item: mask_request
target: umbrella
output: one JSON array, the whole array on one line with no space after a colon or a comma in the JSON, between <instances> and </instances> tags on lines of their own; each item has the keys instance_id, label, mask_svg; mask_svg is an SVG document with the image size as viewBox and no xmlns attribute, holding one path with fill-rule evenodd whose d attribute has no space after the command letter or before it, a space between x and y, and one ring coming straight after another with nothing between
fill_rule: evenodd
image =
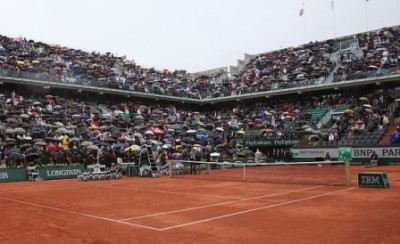
<instances>
[{"instance_id":1,"label":"umbrella","mask_svg":"<svg viewBox=\"0 0 400 244\"><path fill-rule=\"evenodd\" d=\"M210 154L210 157L219 157L220 155L220 153L214 152Z\"/></svg>"},{"instance_id":2,"label":"umbrella","mask_svg":"<svg viewBox=\"0 0 400 244\"><path fill-rule=\"evenodd\" d=\"M75 137L71 138L70 137L69 142L78 142L81 140L79 138Z\"/></svg>"},{"instance_id":3,"label":"umbrella","mask_svg":"<svg viewBox=\"0 0 400 244\"><path fill-rule=\"evenodd\" d=\"M127 145L123 143L117 143L113 145L113 148L117 148L117 149L121 148L125 148Z\"/></svg>"},{"instance_id":4,"label":"umbrella","mask_svg":"<svg viewBox=\"0 0 400 244\"><path fill-rule=\"evenodd\" d=\"M124 152L131 152L140 150L141 147L135 144L133 145L132 145L124 149Z\"/></svg>"},{"instance_id":5,"label":"umbrella","mask_svg":"<svg viewBox=\"0 0 400 244\"><path fill-rule=\"evenodd\" d=\"M370 108L371 108L373 107L369 104L364 104L363 107Z\"/></svg>"},{"instance_id":6,"label":"umbrella","mask_svg":"<svg viewBox=\"0 0 400 244\"><path fill-rule=\"evenodd\" d=\"M19 117L23 119L28 119L30 116L27 114L21 114Z\"/></svg>"},{"instance_id":7,"label":"umbrella","mask_svg":"<svg viewBox=\"0 0 400 244\"><path fill-rule=\"evenodd\" d=\"M188 134L193 134L197 133L197 130L191 129L190 129L185 132Z\"/></svg>"},{"instance_id":8,"label":"umbrella","mask_svg":"<svg viewBox=\"0 0 400 244\"><path fill-rule=\"evenodd\" d=\"M58 147L56 145L52 144L48 144L46 147L46 150L50 151L54 151L58 150Z\"/></svg>"},{"instance_id":9,"label":"umbrella","mask_svg":"<svg viewBox=\"0 0 400 244\"><path fill-rule=\"evenodd\" d=\"M364 121L360 120L358 120L354 122L356 123L354 124L360 125L364 124Z\"/></svg>"},{"instance_id":10,"label":"umbrella","mask_svg":"<svg viewBox=\"0 0 400 244\"><path fill-rule=\"evenodd\" d=\"M146 130L144 134L147 135L154 135L154 132L150 130L147 130L147 132Z\"/></svg>"},{"instance_id":11,"label":"umbrella","mask_svg":"<svg viewBox=\"0 0 400 244\"><path fill-rule=\"evenodd\" d=\"M21 122L15 118L9 118L5 120L7 121L5 122L10 123L17 123L17 124Z\"/></svg>"},{"instance_id":12,"label":"umbrella","mask_svg":"<svg viewBox=\"0 0 400 244\"><path fill-rule=\"evenodd\" d=\"M22 148L27 148L33 146L31 144L27 143L23 144L19 146L22 150Z\"/></svg>"},{"instance_id":13,"label":"umbrella","mask_svg":"<svg viewBox=\"0 0 400 244\"><path fill-rule=\"evenodd\" d=\"M46 142L42 141L38 141L33 144L36 146L45 146L48 144Z\"/></svg>"},{"instance_id":14,"label":"umbrella","mask_svg":"<svg viewBox=\"0 0 400 244\"><path fill-rule=\"evenodd\" d=\"M174 138L173 137L173 135L169 133L167 133L163 135L163 138L170 139Z\"/></svg>"},{"instance_id":15,"label":"umbrella","mask_svg":"<svg viewBox=\"0 0 400 244\"><path fill-rule=\"evenodd\" d=\"M371 109L367 109L369 108L365 109L366 112L371 113L374 111Z\"/></svg>"},{"instance_id":16,"label":"umbrella","mask_svg":"<svg viewBox=\"0 0 400 244\"><path fill-rule=\"evenodd\" d=\"M96 142L95 145L99 146L97 147L103 146L108 147L111 145L109 143L101 142Z\"/></svg>"},{"instance_id":17,"label":"umbrella","mask_svg":"<svg viewBox=\"0 0 400 244\"><path fill-rule=\"evenodd\" d=\"M314 134L315 135L310 135L308 138L309 141L316 141L320 139L319 136Z\"/></svg>"},{"instance_id":18,"label":"umbrella","mask_svg":"<svg viewBox=\"0 0 400 244\"><path fill-rule=\"evenodd\" d=\"M43 106L41 102L35 102L34 101L33 106L38 106L42 107Z\"/></svg>"},{"instance_id":19,"label":"umbrella","mask_svg":"<svg viewBox=\"0 0 400 244\"><path fill-rule=\"evenodd\" d=\"M104 139L104 142L113 143L117 142L117 140L113 138L109 137L109 138Z\"/></svg>"},{"instance_id":20,"label":"umbrella","mask_svg":"<svg viewBox=\"0 0 400 244\"><path fill-rule=\"evenodd\" d=\"M83 146L86 146L93 145L93 142L89 141L84 141L80 144Z\"/></svg>"},{"instance_id":21,"label":"umbrella","mask_svg":"<svg viewBox=\"0 0 400 244\"><path fill-rule=\"evenodd\" d=\"M173 153L171 156L173 157L171 158L178 159L180 158L182 154L180 153Z\"/></svg>"},{"instance_id":22,"label":"umbrella","mask_svg":"<svg viewBox=\"0 0 400 244\"><path fill-rule=\"evenodd\" d=\"M41 157L42 155L36 152L33 152L28 154L24 157L28 160L28 161L36 159Z\"/></svg>"},{"instance_id":23,"label":"umbrella","mask_svg":"<svg viewBox=\"0 0 400 244\"><path fill-rule=\"evenodd\" d=\"M366 97L360 97L359 100L362 101L368 101L370 100Z\"/></svg>"},{"instance_id":24,"label":"umbrella","mask_svg":"<svg viewBox=\"0 0 400 244\"><path fill-rule=\"evenodd\" d=\"M8 158L13 159L24 159L24 155L22 153L15 151L10 152L7 156Z\"/></svg>"},{"instance_id":25,"label":"umbrella","mask_svg":"<svg viewBox=\"0 0 400 244\"><path fill-rule=\"evenodd\" d=\"M208 135L204 134L197 134L196 136L196 140L202 141L206 141L208 139Z\"/></svg>"},{"instance_id":26,"label":"umbrella","mask_svg":"<svg viewBox=\"0 0 400 244\"><path fill-rule=\"evenodd\" d=\"M224 132L224 129L220 127L217 127L216 130L219 131Z\"/></svg>"},{"instance_id":27,"label":"umbrella","mask_svg":"<svg viewBox=\"0 0 400 244\"><path fill-rule=\"evenodd\" d=\"M163 143L159 141L155 140L151 140L151 143L157 145L162 145Z\"/></svg>"},{"instance_id":28,"label":"umbrella","mask_svg":"<svg viewBox=\"0 0 400 244\"><path fill-rule=\"evenodd\" d=\"M188 137L185 137L181 139L182 142L191 143L192 142L192 138Z\"/></svg>"},{"instance_id":29,"label":"umbrella","mask_svg":"<svg viewBox=\"0 0 400 244\"><path fill-rule=\"evenodd\" d=\"M94 150L98 150L100 148L98 146L91 144L93 145L90 145L86 146L86 149Z\"/></svg>"},{"instance_id":30,"label":"umbrella","mask_svg":"<svg viewBox=\"0 0 400 244\"><path fill-rule=\"evenodd\" d=\"M165 132L161 130L162 129L156 128L154 131L155 134L162 134Z\"/></svg>"},{"instance_id":31,"label":"umbrella","mask_svg":"<svg viewBox=\"0 0 400 244\"><path fill-rule=\"evenodd\" d=\"M141 138L143 138L143 135L141 133L135 132L133 135L133 136Z\"/></svg>"},{"instance_id":32,"label":"umbrella","mask_svg":"<svg viewBox=\"0 0 400 244\"><path fill-rule=\"evenodd\" d=\"M267 132L265 133L270 133L274 132L274 130L270 128L265 129L263 131Z\"/></svg>"},{"instance_id":33,"label":"umbrella","mask_svg":"<svg viewBox=\"0 0 400 244\"><path fill-rule=\"evenodd\" d=\"M136 115L138 116L135 116L135 120L144 120L144 117L140 115Z\"/></svg>"},{"instance_id":34,"label":"umbrella","mask_svg":"<svg viewBox=\"0 0 400 244\"><path fill-rule=\"evenodd\" d=\"M18 127L14 129L14 132L17 133L25 133L26 132L25 129L21 128L22 127Z\"/></svg>"}]
</instances>

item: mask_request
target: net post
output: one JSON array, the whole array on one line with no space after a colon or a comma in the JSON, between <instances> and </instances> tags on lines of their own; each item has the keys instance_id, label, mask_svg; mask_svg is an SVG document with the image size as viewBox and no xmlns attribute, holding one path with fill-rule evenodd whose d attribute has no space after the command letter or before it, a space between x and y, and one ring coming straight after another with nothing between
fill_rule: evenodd
<instances>
[{"instance_id":1,"label":"net post","mask_svg":"<svg viewBox=\"0 0 400 244\"><path fill-rule=\"evenodd\" d=\"M173 165L174 161L172 159L169 164L169 174L170 178L173 178L173 171L172 173L173 169Z\"/></svg>"},{"instance_id":2,"label":"net post","mask_svg":"<svg viewBox=\"0 0 400 244\"><path fill-rule=\"evenodd\" d=\"M351 185L351 176L350 165L350 161L345 161L345 183L347 187L350 187Z\"/></svg>"},{"instance_id":3,"label":"net post","mask_svg":"<svg viewBox=\"0 0 400 244\"><path fill-rule=\"evenodd\" d=\"M243 179L245 182L246 178L246 166L247 165L243 164Z\"/></svg>"}]
</instances>

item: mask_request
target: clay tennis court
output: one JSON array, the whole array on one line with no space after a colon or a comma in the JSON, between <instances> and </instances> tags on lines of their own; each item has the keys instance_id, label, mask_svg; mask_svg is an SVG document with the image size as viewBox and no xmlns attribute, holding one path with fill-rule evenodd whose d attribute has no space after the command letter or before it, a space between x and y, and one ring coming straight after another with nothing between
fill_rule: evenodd
<instances>
[{"instance_id":1,"label":"clay tennis court","mask_svg":"<svg viewBox=\"0 0 400 244\"><path fill-rule=\"evenodd\" d=\"M120 180L96 181L82 182L74 179L70 180L14 183L4 183L0 185L0 243L400 243L400 212L399 208L400 190L400 166L387 166L369 169L361 166L352 166L352 187L305 184L287 184L170 178L166 176L158 178L124 178ZM358 188L356 180L357 172L387 172L392 187L386 189Z\"/></svg>"}]
</instances>

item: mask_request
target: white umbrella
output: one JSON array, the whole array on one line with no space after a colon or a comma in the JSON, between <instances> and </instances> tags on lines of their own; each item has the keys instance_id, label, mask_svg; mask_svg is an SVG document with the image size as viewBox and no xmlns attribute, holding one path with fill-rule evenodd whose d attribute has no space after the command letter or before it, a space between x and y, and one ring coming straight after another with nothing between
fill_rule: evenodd
<instances>
[{"instance_id":1,"label":"white umbrella","mask_svg":"<svg viewBox=\"0 0 400 244\"><path fill-rule=\"evenodd\" d=\"M89 145L85 148L93 150L98 150L99 149L98 146L91 144L93 145Z\"/></svg>"},{"instance_id":2,"label":"white umbrella","mask_svg":"<svg viewBox=\"0 0 400 244\"><path fill-rule=\"evenodd\" d=\"M197 130L191 129L190 129L185 132L188 134L192 134L197 133Z\"/></svg>"}]
</instances>

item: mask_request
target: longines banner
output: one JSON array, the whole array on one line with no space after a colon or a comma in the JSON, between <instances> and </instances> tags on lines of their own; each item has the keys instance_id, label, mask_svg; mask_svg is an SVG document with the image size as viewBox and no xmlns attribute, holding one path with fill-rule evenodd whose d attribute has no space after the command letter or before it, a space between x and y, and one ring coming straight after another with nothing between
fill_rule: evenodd
<instances>
[{"instance_id":1,"label":"longines banner","mask_svg":"<svg viewBox=\"0 0 400 244\"><path fill-rule=\"evenodd\" d=\"M21 181L25 181L26 179L26 172L25 168L4 168L0 169L0 182L8 182Z\"/></svg>"},{"instance_id":2,"label":"longines banner","mask_svg":"<svg viewBox=\"0 0 400 244\"><path fill-rule=\"evenodd\" d=\"M46 167L38 168L39 172L39 176L44 180L58 179L75 178L84 172L84 166L82 165L68 165L70 166L54 167Z\"/></svg>"},{"instance_id":3,"label":"longines banner","mask_svg":"<svg viewBox=\"0 0 400 244\"><path fill-rule=\"evenodd\" d=\"M352 148L352 158L370 158L373 152L375 151L379 158L383 158L398 159L400 162L400 147L374 147L370 148ZM326 153L328 152L332 158L338 158L338 148L296 148L291 150L294 158L310 158L325 157Z\"/></svg>"}]
</instances>

